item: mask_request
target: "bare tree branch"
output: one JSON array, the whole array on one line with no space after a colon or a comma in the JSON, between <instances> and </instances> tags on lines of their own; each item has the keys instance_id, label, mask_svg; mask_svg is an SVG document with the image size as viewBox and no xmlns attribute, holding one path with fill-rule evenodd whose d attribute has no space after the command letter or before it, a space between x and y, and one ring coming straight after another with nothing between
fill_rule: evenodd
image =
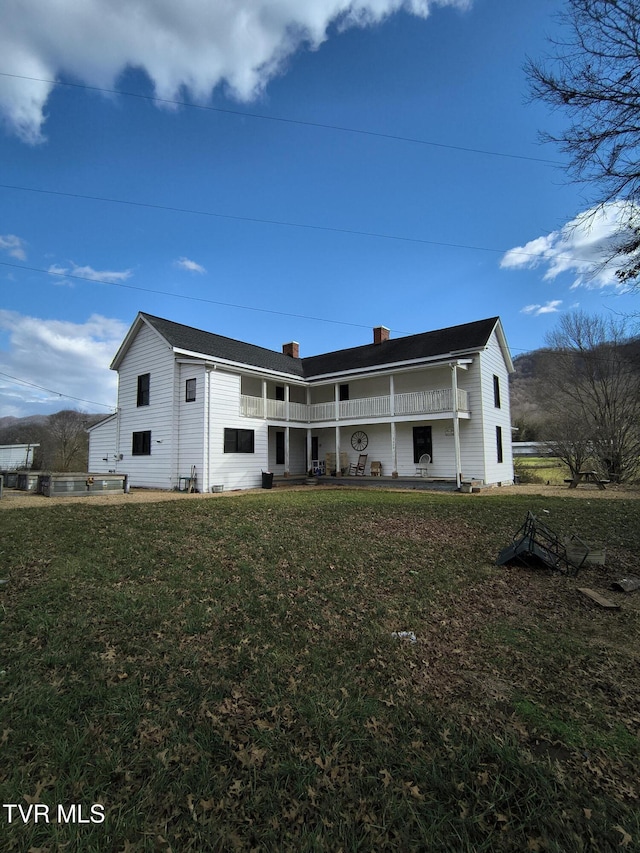
<instances>
[{"instance_id":1,"label":"bare tree branch","mask_svg":"<svg viewBox=\"0 0 640 853\"><path fill-rule=\"evenodd\" d=\"M619 199L630 201L631 220L621 232L621 239L614 256L620 258L619 277L624 282L636 282L640 274L640 118L640 0L566 0L566 9L559 17L567 38L561 41L553 41L551 54L542 61L528 60L525 69L529 78L532 97L543 101L568 115L569 123L559 136L544 132L543 139L557 144L569 158L569 171L576 181L587 183L595 188L595 203L601 206Z\"/></svg>"}]
</instances>

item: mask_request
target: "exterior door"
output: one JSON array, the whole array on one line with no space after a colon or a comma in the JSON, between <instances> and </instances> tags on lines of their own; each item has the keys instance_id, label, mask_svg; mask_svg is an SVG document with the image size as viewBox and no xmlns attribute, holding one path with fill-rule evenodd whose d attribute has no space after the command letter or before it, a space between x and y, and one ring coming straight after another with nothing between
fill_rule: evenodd
<instances>
[{"instance_id":1,"label":"exterior door","mask_svg":"<svg viewBox=\"0 0 640 853\"><path fill-rule=\"evenodd\" d=\"M431 426L413 427L413 441L414 463L418 463L422 455L428 454L433 462L432 437L432 430Z\"/></svg>"}]
</instances>

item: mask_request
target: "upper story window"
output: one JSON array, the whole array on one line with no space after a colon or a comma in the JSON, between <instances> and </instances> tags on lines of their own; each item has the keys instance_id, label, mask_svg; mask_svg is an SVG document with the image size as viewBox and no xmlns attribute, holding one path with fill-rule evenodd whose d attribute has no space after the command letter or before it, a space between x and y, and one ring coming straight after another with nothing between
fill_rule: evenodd
<instances>
[{"instance_id":1,"label":"upper story window","mask_svg":"<svg viewBox=\"0 0 640 853\"><path fill-rule=\"evenodd\" d=\"M501 408L500 384L500 380L498 376L494 374L493 378L494 398L494 404L496 408Z\"/></svg>"},{"instance_id":2,"label":"upper story window","mask_svg":"<svg viewBox=\"0 0 640 853\"><path fill-rule=\"evenodd\" d=\"M275 397L276 401L284 401L285 399L285 390L284 386L276 386L275 389Z\"/></svg>"},{"instance_id":3,"label":"upper story window","mask_svg":"<svg viewBox=\"0 0 640 853\"><path fill-rule=\"evenodd\" d=\"M192 402L196 400L196 378L187 379L185 385L185 402Z\"/></svg>"},{"instance_id":4,"label":"upper story window","mask_svg":"<svg viewBox=\"0 0 640 853\"><path fill-rule=\"evenodd\" d=\"M138 376L137 381L137 406L148 406L150 401L149 393L150 387L150 374L146 373Z\"/></svg>"},{"instance_id":5,"label":"upper story window","mask_svg":"<svg viewBox=\"0 0 640 853\"><path fill-rule=\"evenodd\" d=\"M339 401L349 401L349 384L339 384Z\"/></svg>"}]
</instances>

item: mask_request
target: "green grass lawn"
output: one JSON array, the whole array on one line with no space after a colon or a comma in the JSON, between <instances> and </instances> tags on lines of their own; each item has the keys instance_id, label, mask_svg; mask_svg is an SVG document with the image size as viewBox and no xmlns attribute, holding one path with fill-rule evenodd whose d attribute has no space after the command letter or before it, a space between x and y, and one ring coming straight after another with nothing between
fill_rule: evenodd
<instances>
[{"instance_id":1,"label":"green grass lawn","mask_svg":"<svg viewBox=\"0 0 640 853\"><path fill-rule=\"evenodd\" d=\"M2 851L407 851L617 851L640 846L638 653L640 636L640 596L606 593L623 605L618 612L603 611L576 590L581 584L604 590L612 577L638 570L640 502L627 500L525 497L309 489L156 504L54 505L0 512L0 576L10 580L0 591L0 794L3 804L48 804L50 823L0 813ZM608 569L590 569L575 580L546 570L494 566L495 558L532 508L553 527L606 544ZM86 824L53 821L57 805L80 804ZM90 823L91 806L103 806L104 822ZM398 631L414 631L416 642L391 637Z\"/></svg>"},{"instance_id":2,"label":"green grass lawn","mask_svg":"<svg viewBox=\"0 0 640 853\"><path fill-rule=\"evenodd\" d=\"M569 466L556 457L524 457L515 457L514 464L517 473L520 477L521 482L546 483L553 485L563 485L565 479L571 476Z\"/></svg>"}]
</instances>

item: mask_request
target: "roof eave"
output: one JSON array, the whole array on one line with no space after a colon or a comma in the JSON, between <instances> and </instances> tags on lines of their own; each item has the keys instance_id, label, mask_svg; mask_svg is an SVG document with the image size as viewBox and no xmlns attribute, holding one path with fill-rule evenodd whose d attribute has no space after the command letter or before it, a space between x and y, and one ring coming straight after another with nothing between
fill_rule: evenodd
<instances>
[{"instance_id":1,"label":"roof eave","mask_svg":"<svg viewBox=\"0 0 640 853\"><path fill-rule=\"evenodd\" d=\"M508 373L511 374L515 373L515 369L506 337L500 318L498 318L494 327L493 331L495 331L503 354Z\"/></svg>"},{"instance_id":2,"label":"roof eave","mask_svg":"<svg viewBox=\"0 0 640 853\"><path fill-rule=\"evenodd\" d=\"M276 370L251 364L247 362L238 362L209 354L192 351L177 347L173 347L173 351L176 356L196 359L204 361L209 365L220 365L234 372L252 372L258 374L264 374L281 378L287 378L289 381L296 380L304 384L305 377L295 373L290 373Z\"/></svg>"},{"instance_id":3,"label":"roof eave","mask_svg":"<svg viewBox=\"0 0 640 853\"><path fill-rule=\"evenodd\" d=\"M422 358L391 362L359 368L349 369L322 374L311 374L306 376L307 381L314 382L358 374L378 374L393 371L398 369L417 368L424 366L431 366L436 367L446 365L452 361L457 361L478 354L481 348L470 348L472 349L440 354Z\"/></svg>"}]
</instances>

